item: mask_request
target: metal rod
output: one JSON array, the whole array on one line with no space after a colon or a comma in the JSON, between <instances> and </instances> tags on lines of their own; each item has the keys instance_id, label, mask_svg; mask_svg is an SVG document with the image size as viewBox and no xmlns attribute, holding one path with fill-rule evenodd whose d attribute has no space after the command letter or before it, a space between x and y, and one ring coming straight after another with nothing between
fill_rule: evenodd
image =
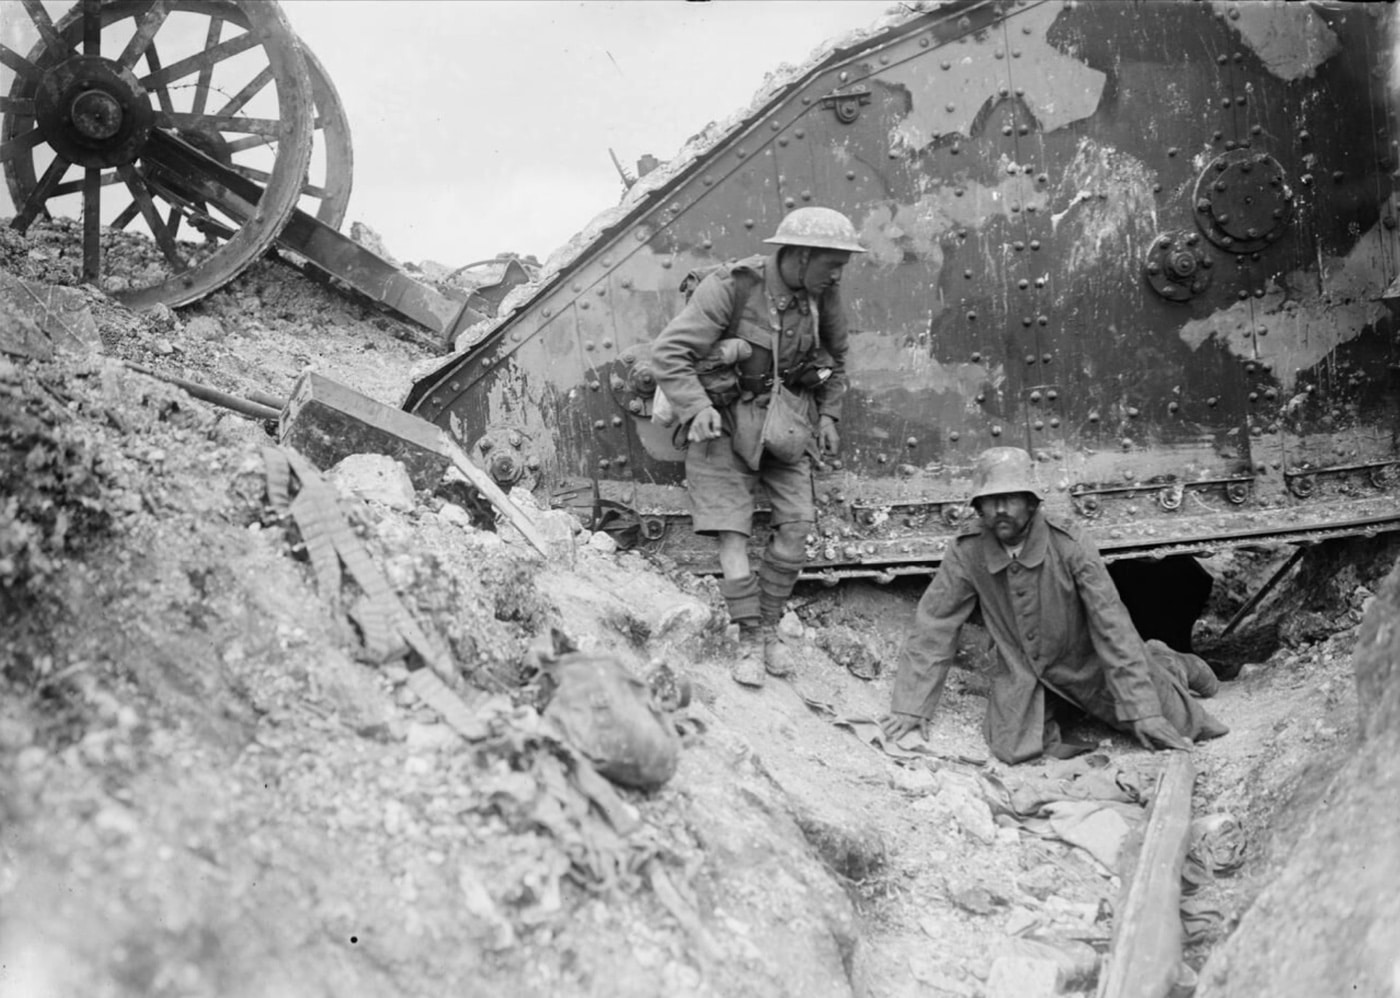
<instances>
[{"instance_id":1,"label":"metal rod","mask_svg":"<svg viewBox=\"0 0 1400 998\"><path fill-rule=\"evenodd\" d=\"M1306 548L1302 546L1298 546L1290 557L1265 583L1260 590L1245 602L1226 625L1220 635L1221 639L1229 634L1278 583L1282 578L1301 558L1305 552Z\"/></svg>"},{"instance_id":2,"label":"metal rod","mask_svg":"<svg viewBox=\"0 0 1400 998\"><path fill-rule=\"evenodd\" d=\"M203 384L156 371L126 360L125 365L132 370L175 385L194 397L204 400L257 419L280 419L281 410L224 392Z\"/></svg>"},{"instance_id":3,"label":"metal rod","mask_svg":"<svg viewBox=\"0 0 1400 998\"><path fill-rule=\"evenodd\" d=\"M286 407L288 400L257 389L248 389L246 397L250 400L257 403L275 408L280 411Z\"/></svg>"}]
</instances>

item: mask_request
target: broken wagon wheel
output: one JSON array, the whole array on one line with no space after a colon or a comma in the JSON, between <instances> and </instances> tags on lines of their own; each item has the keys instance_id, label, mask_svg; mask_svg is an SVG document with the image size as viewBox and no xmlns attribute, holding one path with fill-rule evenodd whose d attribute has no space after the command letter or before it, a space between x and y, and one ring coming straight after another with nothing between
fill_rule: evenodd
<instances>
[{"instance_id":1,"label":"broken wagon wheel","mask_svg":"<svg viewBox=\"0 0 1400 998\"><path fill-rule=\"evenodd\" d=\"M353 156L349 125L339 95L321 63L303 43L301 50L309 72L315 108L315 135L311 170L302 190L302 198L317 201L313 211L310 205L302 208L328 226L338 230L346 214L353 182Z\"/></svg>"},{"instance_id":2,"label":"broken wagon wheel","mask_svg":"<svg viewBox=\"0 0 1400 998\"><path fill-rule=\"evenodd\" d=\"M54 25L39 0L22 0L40 39L25 57L0 45L0 58L16 73L0 127L0 156L17 213L11 225L24 232L39 214L80 216L83 221L83 278L98 283L130 308L188 304L223 286L268 249L303 193L313 137L313 89L300 48L276 3L178 0L83 0ZM123 277L103 270L103 250L118 242L110 230L124 228L139 219L155 240L161 257ZM220 178L220 170L259 171L265 178L255 204L236 196ZM202 242L179 239L183 222L204 232ZM103 199L106 187L116 187L120 196ZM82 179L63 180L76 167Z\"/></svg>"}]
</instances>

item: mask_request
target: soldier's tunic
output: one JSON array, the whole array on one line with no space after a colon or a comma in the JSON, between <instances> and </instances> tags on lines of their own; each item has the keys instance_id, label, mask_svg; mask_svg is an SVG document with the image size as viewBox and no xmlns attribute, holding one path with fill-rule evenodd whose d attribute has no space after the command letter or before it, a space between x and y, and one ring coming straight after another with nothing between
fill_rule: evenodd
<instances>
[{"instance_id":1,"label":"soldier's tunic","mask_svg":"<svg viewBox=\"0 0 1400 998\"><path fill-rule=\"evenodd\" d=\"M1046 689L1119 729L1134 721L1161 715L1187 738L1212 737L1226 730L1189 695L1180 657L1159 642L1145 643L1137 632L1093 543L1073 529L1036 513L1018 558L1014 560L993 534L977 528L956 537L919 604L914 627L902 649L892 700L892 712L927 718L935 711L956 652L958 630L978 606L996 649L984 729L989 748L1000 759L1012 764L1040 756L1058 739L1058 726L1047 722Z\"/></svg>"},{"instance_id":2,"label":"soldier's tunic","mask_svg":"<svg viewBox=\"0 0 1400 998\"><path fill-rule=\"evenodd\" d=\"M671 400L683 430L699 412L714 404L721 415L723 437L686 446L686 476L695 532L704 535L725 531L751 534L755 487L761 481L771 501L770 526L815 520L810 453L793 462L782 461L762 449L761 434L771 391L762 384L773 375L772 344L777 333L779 371L786 374L820 355L831 373L824 382L804 393L817 413L839 420L848 383L845 364L849 335L837 285L826 290L817 302L810 301L806 290L789 288L781 276L777 254L748 257L703 279L681 312L662 331L651 346L651 360L658 388ZM729 337L745 340L753 347L752 356L738 366L739 384L730 401L717 404L702 383L699 371L719 340Z\"/></svg>"},{"instance_id":3,"label":"soldier's tunic","mask_svg":"<svg viewBox=\"0 0 1400 998\"><path fill-rule=\"evenodd\" d=\"M827 289L813 310L805 290L789 288L781 277L776 254L751 256L703 280L685 306L657 338L651 349L656 381L666 392L683 424L712 404L696 374L696 364L727 334L749 341L756 350L744 373L771 374L772 333L779 331L779 368L785 371L798 365L820 347L831 359L832 374L814 393L818 412L840 420L842 399L848 386L845 364L849 335L837 285Z\"/></svg>"}]
</instances>

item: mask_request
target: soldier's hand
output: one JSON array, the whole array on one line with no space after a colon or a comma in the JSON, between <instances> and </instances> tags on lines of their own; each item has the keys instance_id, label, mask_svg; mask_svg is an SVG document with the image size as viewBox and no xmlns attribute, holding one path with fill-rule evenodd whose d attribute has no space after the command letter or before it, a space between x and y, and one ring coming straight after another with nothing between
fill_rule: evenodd
<instances>
[{"instance_id":1,"label":"soldier's hand","mask_svg":"<svg viewBox=\"0 0 1400 998\"><path fill-rule=\"evenodd\" d=\"M1131 725L1132 733L1144 747L1155 750L1166 749L1191 750L1192 742L1180 734L1174 726L1163 717L1157 716L1133 721Z\"/></svg>"},{"instance_id":2,"label":"soldier's hand","mask_svg":"<svg viewBox=\"0 0 1400 998\"><path fill-rule=\"evenodd\" d=\"M927 742L929 731L929 719L905 714L892 714L881 717L879 724L886 738L892 742L898 742L903 735L912 730L919 730L922 738Z\"/></svg>"},{"instance_id":3,"label":"soldier's hand","mask_svg":"<svg viewBox=\"0 0 1400 998\"><path fill-rule=\"evenodd\" d=\"M701 442L718 438L721 434L722 421L718 410L711 406L700 411L692 421L687 436L689 442Z\"/></svg>"},{"instance_id":4,"label":"soldier's hand","mask_svg":"<svg viewBox=\"0 0 1400 998\"><path fill-rule=\"evenodd\" d=\"M818 433L818 441L822 455L834 456L838 453L840 445L840 437L835 420L828 417L821 417Z\"/></svg>"}]
</instances>

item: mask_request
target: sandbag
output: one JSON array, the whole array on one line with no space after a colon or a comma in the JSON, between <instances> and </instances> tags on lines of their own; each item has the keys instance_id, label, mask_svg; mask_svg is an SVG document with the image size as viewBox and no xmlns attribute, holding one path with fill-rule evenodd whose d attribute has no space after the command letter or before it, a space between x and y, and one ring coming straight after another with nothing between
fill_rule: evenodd
<instances>
[{"instance_id":1,"label":"sandbag","mask_svg":"<svg viewBox=\"0 0 1400 998\"><path fill-rule=\"evenodd\" d=\"M670 717L654 703L650 689L611 654L578 652L557 630L552 633L554 653L540 656L540 665L551 678L554 688L544 714L569 744L585 755L602 775L619 784L647 791L661 787L676 772L681 743Z\"/></svg>"}]
</instances>

